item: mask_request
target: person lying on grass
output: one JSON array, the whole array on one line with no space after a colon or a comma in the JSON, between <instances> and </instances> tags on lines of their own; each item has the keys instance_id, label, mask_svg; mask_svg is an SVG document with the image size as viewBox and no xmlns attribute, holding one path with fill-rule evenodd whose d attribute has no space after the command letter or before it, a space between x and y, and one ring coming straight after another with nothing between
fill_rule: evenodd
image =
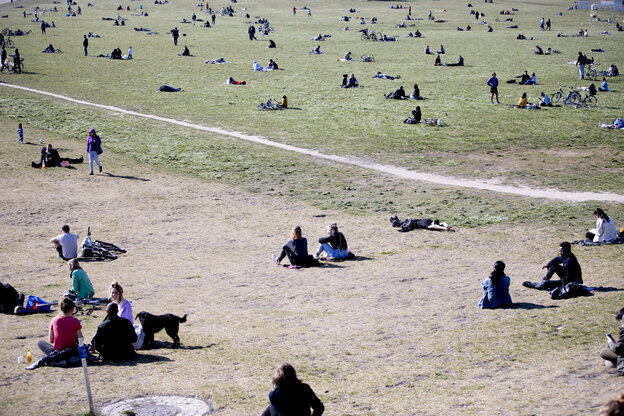
<instances>
[{"instance_id":1,"label":"person lying on grass","mask_svg":"<svg viewBox=\"0 0 624 416\"><path fill-rule=\"evenodd\" d=\"M380 79L385 79L392 80L399 79L400 77L400 75L392 76L385 74L381 72L378 72L377 74L373 76L373 78Z\"/></svg>"},{"instance_id":2,"label":"person lying on grass","mask_svg":"<svg viewBox=\"0 0 624 416\"><path fill-rule=\"evenodd\" d=\"M398 89L393 92L384 95L384 98L388 99L405 100L406 96L405 91L403 86L400 86Z\"/></svg>"},{"instance_id":3,"label":"person lying on grass","mask_svg":"<svg viewBox=\"0 0 624 416\"><path fill-rule=\"evenodd\" d=\"M480 309L493 309L503 307L511 306L512 302L509 292L510 282L510 278L504 273L505 265L503 261L495 261L494 268L489 277L482 282L482 287L484 291L483 296L478 305Z\"/></svg>"},{"instance_id":4,"label":"person lying on grass","mask_svg":"<svg viewBox=\"0 0 624 416\"><path fill-rule=\"evenodd\" d=\"M613 124L609 124L601 123L601 121L599 121L599 127L603 128L612 129L624 129L624 119L620 118L617 118L614 122Z\"/></svg>"},{"instance_id":5,"label":"person lying on grass","mask_svg":"<svg viewBox=\"0 0 624 416\"><path fill-rule=\"evenodd\" d=\"M400 232L407 232L416 229L423 229L435 231L454 231L451 226L438 220L426 219L414 219L408 218L402 221L399 220L398 216L390 217L390 221L393 227L400 227Z\"/></svg>"},{"instance_id":6,"label":"person lying on grass","mask_svg":"<svg viewBox=\"0 0 624 416\"><path fill-rule=\"evenodd\" d=\"M237 81L235 80L231 77L229 77L227 81L226 79L226 84L229 85L245 85L247 84L246 81Z\"/></svg>"},{"instance_id":7,"label":"person lying on grass","mask_svg":"<svg viewBox=\"0 0 624 416\"><path fill-rule=\"evenodd\" d=\"M349 257L349 253L347 241L343 234L339 231L336 223L331 223L328 227L328 236L319 239L319 246L314 256L315 259L319 259L320 255L325 252L327 256L327 260L342 259Z\"/></svg>"},{"instance_id":8,"label":"person lying on grass","mask_svg":"<svg viewBox=\"0 0 624 416\"><path fill-rule=\"evenodd\" d=\"M281 261L287 256L292 266L296 266L307 267L315 265L318 263L312 256L308 254L307 239L302 237L302 231L300 225L293 228L291 235L291 239L286 242L283 246L279 256L272 255L273 260L277 265L281 265Z\"/></svg>"},{"instance_id":9,"label":"person lying on grass","mask_svg":"<svg viewBox=\"0 0 624 416\"><path fill-rule=\"evenodd\" d=\"M454 63L446 63L445 66L464 66L464 59L460 54L456 62Z\"/></svg>"}]
</instances>

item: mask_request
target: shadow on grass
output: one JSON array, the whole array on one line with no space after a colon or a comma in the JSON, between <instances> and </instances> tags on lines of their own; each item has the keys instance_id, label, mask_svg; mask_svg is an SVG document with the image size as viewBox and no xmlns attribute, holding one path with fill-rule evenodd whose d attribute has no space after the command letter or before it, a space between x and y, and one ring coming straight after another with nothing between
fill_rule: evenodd
<instances>
[{"instance_id":1,"label":"shadow on grass","mask_svg":"<svg viewBox=\"0 0 624 416\"><path fill-rule=\"evenodd\" d=\"M141 178L133 176L125 175L115 175L107 172L103 174L105 175L105 176L113 178L117 178L133 180L144 181L150 181L149 179Z\"/></svg>"},{"instance_id":2,"label":"shadow on grass","mask_svg":"<svg viewBox=\"0 0 624 416\"><path fill-rule=\"evenodd\" d=\"M181 345L177 347L173 347L173 342L159 341L154 340L151 347L147 349L142 349L139 351L145 351L165 348L177 350L198 350L203 349L210 348L218 344L198 345L194 346L188 345Z\"/></svg>"},{"instance_id":3,"label":"shadow on grass","mask_svg":"<svg viewBox=\"0 0 624 416\"><path fill-rule=\"evenodd\" d=\"M624 288L606 287L600 287L593 290L595 292L609 292L620 291L624 291Z\"/></svg>"},{"instance_id":4,"label":"shadow on grass","mask_svg":"<svg viewBox=\"0 0 624 416\"><path fill-rule=\"evenodd\" d=\"M78 257L78 260L81 262L88 262L86 263L95 262L99 262L112 261L117 259L112 259L100 257Z\"/></svg>"},{"instance_id":5,"label":"shadow on grass","mask_svg":"<svg viewBox=\"0 0 624 416\"><path fill-rule=\"evenodd\" d=\"M129 359L125 360L109 361L95 361L88 366L128 366L136 366L140 364L147 364L157 362L169 362L174 361L168 357L159 356L150 354L138 353L136 357Z\"/></svg>"},{"instance_id":6,"label":"shadow on grass","mask_svg":"<svg viewBox=\"0 0 624 416\"><path fill-rule=\"evenodd\" d=\"M558 306L556 305L544 305L536 304L528 302L520 302L516 303L513 303L511 307L507 309L525 309L530 310L537 309L554 308L558 308Z\"/></svg>"}]
</instances>

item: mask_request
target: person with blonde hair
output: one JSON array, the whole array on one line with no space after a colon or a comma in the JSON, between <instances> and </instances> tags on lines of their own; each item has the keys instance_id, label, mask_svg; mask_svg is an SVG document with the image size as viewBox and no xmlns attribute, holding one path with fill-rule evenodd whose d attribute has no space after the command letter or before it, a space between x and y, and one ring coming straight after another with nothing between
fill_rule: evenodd
<instances>
[{"instance_id":1,"label":"person with blonde hair","mask_svg":"<svg viewBox=\"0 0 624 416\"><path fill-rule=\"evenodd\" d=\"M95 293L93 286L86 272L82 268L78 260L76 259L72 259L67 262L70 273L70 277L72 280L72 289L69 291L76 296L76 299L92 299Z\"/></svg>"},{"instance_id":2,"label":"person with blonde hair","mask_svg":"<svg viewBox=\"0 0 624 416\"><path fill-rule=\"evenodd\" d=\"M277 265L281 265L281 261L287 256L291 265L305 267L313 265L317 263L313 257L308 254L307 239L302 237L302 231L300 226L295 226L292 231L290 240L283 246L279 257L275 255L272 255L273 260Z\"/></svg>"},{"instance_id":3,"label":"person with blonde hair","mask_svg":"<svg viewBox=\"0 0 624 416\"><path fill-rule=\"evenodd\" d=\"M324 405L308 384L302 382L297 376L296 371L292 365L288 363L283 363L277 369L273 380L274 390L269 393L270 404L262 414L262 416L296 415L301 416L321 416L324 411Z\"/></svg>"},{"instance_id":4,"label":"person with blonde hair","mask_svg":"<svg viewBox=\"0 0 624 416\"><path fill-rule=\"evenodd\" d=\"M319 239L319 246L314 256L316 260L324 251L327 255L327 260L340 259L344 259L350 256L346 239L343 234L339 231L336 223L331 223L328 227L328 236Z\"/></svg>"}]
</instances>

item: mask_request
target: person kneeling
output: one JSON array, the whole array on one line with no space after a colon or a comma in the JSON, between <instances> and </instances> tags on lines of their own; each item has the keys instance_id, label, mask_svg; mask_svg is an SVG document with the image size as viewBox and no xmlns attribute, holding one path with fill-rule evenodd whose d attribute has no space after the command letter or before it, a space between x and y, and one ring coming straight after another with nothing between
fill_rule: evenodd
<instances>
[{"instance_id":1,"label":"person kneeling","mask_svg":"<svg viewBox=\"0 0 624 416\"><path fill-rule=\"evenodd\" d=\"M138 340L133 326L129 320L122 318L118 316L118 305L112 302L107 305L107 315L103 322L99 325L96 333L91 342L92 346L100 355L105 360L120 360L132 358L136 355L134 348L132 344Z\"/></svg>"},{"instance_id":2,"label":"person kneeling","mask_svg":"<svg viewBox=\"0 0 624 416\"><path fill-rule=\"evenodd\" d=\"M328 226L328 237L319 238L319 246L314 256L316 260L324 251L327 255L327 260L340 259L344 259L349 257L349 252L346 239L342 233L338 231L338 227L336 223L333 223Z\"/></svg>"}]
</instances>

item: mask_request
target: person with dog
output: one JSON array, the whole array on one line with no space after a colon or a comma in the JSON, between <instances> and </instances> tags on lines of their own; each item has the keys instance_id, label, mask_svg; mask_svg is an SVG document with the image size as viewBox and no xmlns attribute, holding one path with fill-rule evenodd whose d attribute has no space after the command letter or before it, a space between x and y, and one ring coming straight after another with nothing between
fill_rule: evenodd
<instances>
[{"instance_id":1,"label":"person with dog","mask_svg":"<svg viewBox=\"0 0 624 416\"><path fill-rule=\"evenodd\" d=\"M479 303L479 309L493 309L503 307L511 306L512 302L509 292L510 282L510 278L504 273L505 265L503 261L495 261L494 268L489 277L482 282L482 286L484 293Z\"/></svg>"},{"instance_id":2,"label":"person with dog","mask_svg":"<svg viewBox=\"0 0 624 416\"><path fill-rule=\"evenodd\" d=\"M283 245L280 256L272 255L273 260L277 265L281 265L281 261L287 256L292 266L308 267L317 264L317 261L312 256L308 254L307 239L302 237L302 231L300 226L295 226L292 231L291 235L291 239L287 241L287 243Z\"/></svg>"},{"instance_id":3,"label":"person with dog","mask_svg":"<svg viewBox=\"0 0 624 416\"><path fill-rule=\"evenodd\" d=\"M43 365L69 358L69 356L77 356L77 339L82 337L82 327L80 321L73 316L75 309L75 304L71 299L64 297L59 304L61 313L50 321L48 342L41 340L38 342L38 346L45 356L25 369L32 370ZM57 354L62 351L66 354Z\"/></svg>"},{"instance_id":4,"label":"person with dog","mask_svg":"<svg viewBox=\"0 0 624 416\"><path fill-rule=\"evenodd\" d=\"M51 239L50 241L55 247L58 253L58 258L67 261L77 257L77 253L78 235L70 232L70 228L67 224L62 226L62 234L59 235Z\"/></svg>"},{"instance_id":5,"label":"person with dog","mask_svg":"<svg viewBox=\"0 0 624 416\"><path fill-rule=\"evenodd\" d=\"M594 242L611 242L617 239L617 229L613 219L606 214L601 208L596 208L593 213L596 219L596 228L588 231L586 234L586 238L591 240Z\"/></svg>"},{"instance_id":6,"label":"person with dog","mask_svg":"<svg viewBox=\"0 0 624 416\"><path fill-rule=\"evenodd\" d=\"M571 244L566 241L560 243L560 256L555 257L542 267L542 269L547 269L547 273L541 282L534 283L527 281L523 282L523 286L540 290L552 290L559 287L563 287L571 283L583 284L581 267L576 257L571 251ZM550 280L555 273L561 280Z\"/></svg>"},{"instance_id":7,"label":"person with dog","mask_svg":"<svg viewBox=\"0 0 624 416\"><path fill-rule=\"evenodd\" d=\"M261 415L264 416L297 415L321 416L324 411L324 405L308 384L302 382L296 375L296 371L292 365L288 363L283 363L277 369L273 380L274 390L269 393L269 398L270 404Z\"/></svg>"},{"instance_id":8,"label":"person with dog","mask_svg":"<svg viewBox=\"0 0 624 416\"><path fill-rule=\"evenodd\" d=\"M110 302L106 307L107 315L103 322L99 325L91 343L93 350L97 351L103 359L108 361L128 359L134 357L136 354L133 344L138 339L133 326L128 320L118 316L118 305L114 302Z\"/></svg>"},{"instance_id":9,"label":"person with dog","mask_svg":"<svg viewBox=\"0 0 624 416\"><path fill-rule=\"evenodd\" d=\"M81 267L77 259L72 259L67 262L70 273L70 277L72 280L72 288L69 292L77 297L75 299L92 299L95 293L93 286L86 272Z\"/></svg>"},{"instance_id":10,"label":"person with dog","mask_svg":"<svg viewBox=\"0 0 624 416\"><path fill-rule=\"evenodd\" d=\"M331 223L328 227L328 236L319 239L319 246L314 256L315 259L319 259L319 257L324 251L327 255L327 260L342 259L349 257L349 253L347 241L343 234L339 231L336 223Z\"/></svg>"}]
</instances>

